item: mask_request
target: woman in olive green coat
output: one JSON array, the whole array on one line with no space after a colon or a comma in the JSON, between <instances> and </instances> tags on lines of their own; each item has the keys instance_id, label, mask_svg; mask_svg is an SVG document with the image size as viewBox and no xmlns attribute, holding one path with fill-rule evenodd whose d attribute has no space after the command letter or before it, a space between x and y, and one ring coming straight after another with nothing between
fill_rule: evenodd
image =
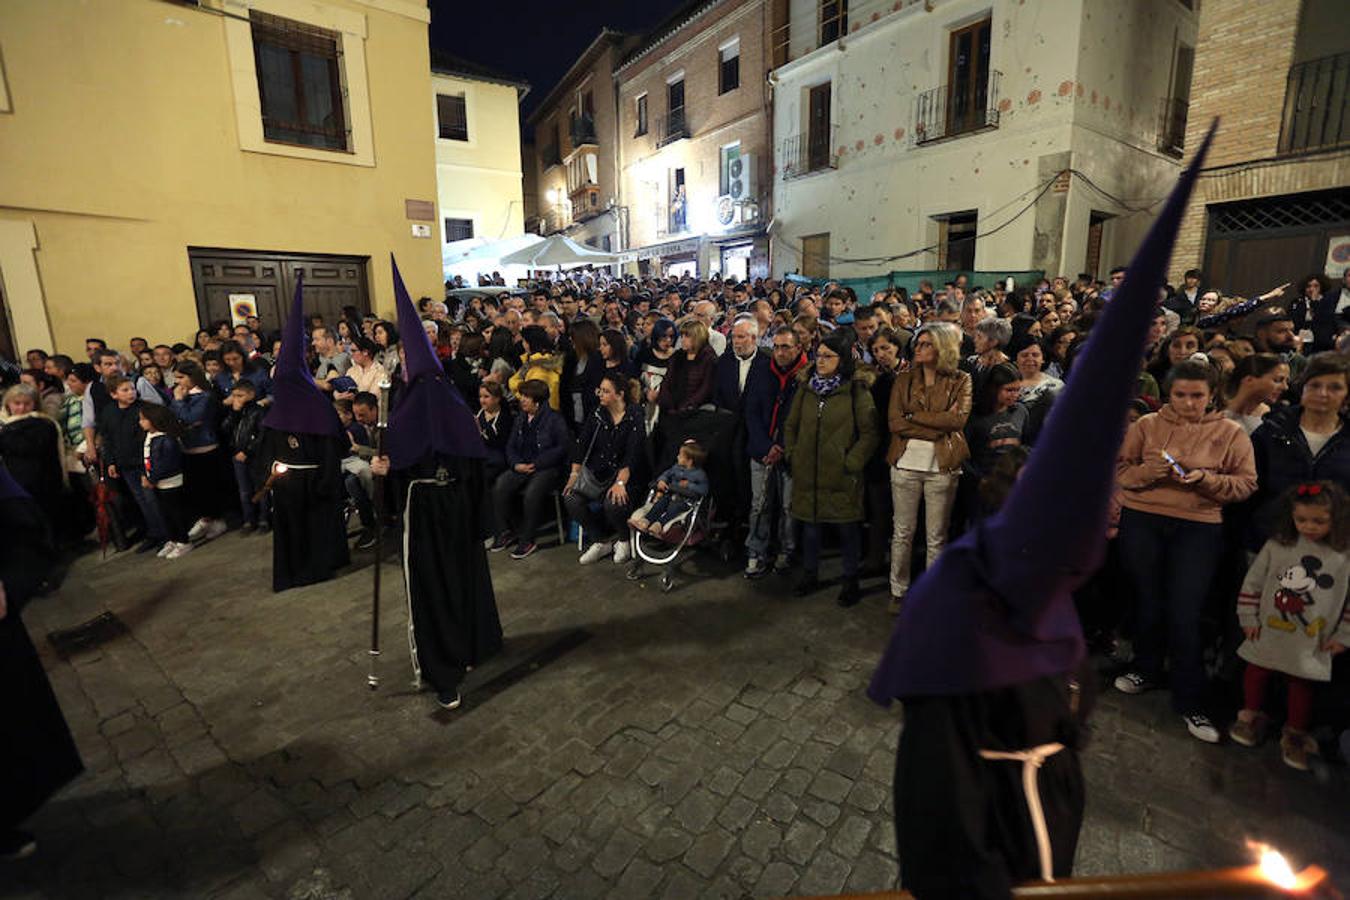
<instances>
[{"instance_id":1,"label":"woman in olive green coat","mask_svg":"<svg viewBox=\"0 0 1350 900\"><path fill-rule=\"evenodd\" d=\"M828 336L818 347L814 367L802 373L785 426L786 456L792 475L791 514L802 522L803 574L795 589L799 597L813 592L819 588L818 569L822 525L836 525L840 536L844 578L838 601L840 606L854 606L859 600L858 570L863 516L864 467L880 441L869 386L861 375L855 377L852 329L840 328Z\"/></svg>"}]
</instances>

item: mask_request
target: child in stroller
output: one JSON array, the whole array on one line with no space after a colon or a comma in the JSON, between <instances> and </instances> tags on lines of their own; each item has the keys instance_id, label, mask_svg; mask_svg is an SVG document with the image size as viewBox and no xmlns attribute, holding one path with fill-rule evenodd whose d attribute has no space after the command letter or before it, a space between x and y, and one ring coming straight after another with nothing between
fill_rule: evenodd
<instances>
[{"instance_id":1,"label":"child in stroller","mask_svg":"<svg viewBox=\"0 0 1350 900\"><path fill-rule=\"evenodd\" d=\"M660 475L650 501L633 513L628 522L632 528L658 538L687 519L699 500L707 495L709 485L707 475L702 467L707 457L706 450L693 439L684 441L679 450L676 463Z\"/></svg>"}]
</instances>

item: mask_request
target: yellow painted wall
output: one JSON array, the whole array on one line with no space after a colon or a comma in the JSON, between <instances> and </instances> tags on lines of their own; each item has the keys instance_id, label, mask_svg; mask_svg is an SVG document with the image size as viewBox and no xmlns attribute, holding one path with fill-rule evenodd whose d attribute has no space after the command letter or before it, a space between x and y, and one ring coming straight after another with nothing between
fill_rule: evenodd
<instances>
[{"instance_id":1,"label":"yellow painted wall","mask_svg":"<svg viewBox=\"0 0 1350 900\"><path fill-rule=\"evenodd\" d=\"M33 223L42 297L6 289L6 302L31 314L34 303L43 304L56 350L82 356L84 336L97 334L122 347L133 333L157 341L189 340L198 323L187 250L189 246L368 256L372 303L379 312L393 312L388 253L395 252L412 296L439 294L442 280L436 227L431 239L413 239L403 200L436 198L434 143L426 138L434 119L426 104L429 80L425 5L409 0L253 0L252 7L292 18L340 21L365 34L363 40L344 34L344 55L364 68L364 84L350 86L352 126L369 129L368 164L301 159L242 149L228 28L234 28L234 51L249 25L211 12L150 0L89 3L76 0L15 0L0 4L0 41L12 110L0 114L0 218ZM15 335L22 348L45 345L42 334L31 326ZM210 0L236 16L248 12L237 0Z\"/></svg>"},{"instance_id":2,"label":"yellow painted wall","mask_svg":"<svg viewBox=\"0 0 1350 900\"><path fill-rule=\"evenodd\" d=\"M442 225L436 229L440 239L444 240L443 219L449 217L474 219L475 236L493 240L522 234L524 226L518 90L514 87L438 74L432 74L433 95L440 93L464 93L469 141L435 139L438 188Z\"/></svg>"}]
</instances>

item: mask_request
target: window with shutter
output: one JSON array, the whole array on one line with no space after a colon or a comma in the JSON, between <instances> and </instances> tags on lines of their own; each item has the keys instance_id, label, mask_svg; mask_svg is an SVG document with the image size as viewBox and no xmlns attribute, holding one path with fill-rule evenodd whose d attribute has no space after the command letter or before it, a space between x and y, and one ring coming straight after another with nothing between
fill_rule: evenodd
<instances>
[{"instance_id":1,"label":"window with shutter","mask_svg":"<svg viewBox=\"0 0 1350 900\"><path fill-rule=\"evenodd\" d=\"M739 40L735 39L719 48L719 94L724 94L739 88Z\"/></svg>"},{"instance_id":2,"label":"window with shutter","mask_svg":"<svg viewBox=\"0 0 1350 900\"><path fill-rule=\"evenodd\" d=\"M466 100L465 95L461 94L437 94L437 103L439 134L440 139L468 141Z\"/></svg>"},{"instance_id":3,"label":"window with shutter","mask_svg":"<svg viewBox=\"0 0 1350 900\"><path fill-rule=\"evenodd\" d=\"M648 98L647 94L643 94L636 99L636 117L637 121L635 137L644 135L648 133Z\"/></svg>"},{"instance_id":4,"label":"window with shutter","mask_svg":"<svg viewBox=\"0 0 1350 900\"><path fill-rule=\"evenodd\" d=\"M474 227L472 219L454 218L446 218L444 222L445 226L445 239L447 243L474 238Z\"/></svg>"},{"instance_id":5,"label":"window with shutter","mask_svg":"<svg viewBox=\"0 0 1350 900\"><path fill-rule=\"evenodd\" d=\"M349 150L350 144L340 66L341 52L339 36L334 32L253 10L250 15L254 55L261 107L264 139L268 141L342 151Z\"/></svg>"}]
</instances>

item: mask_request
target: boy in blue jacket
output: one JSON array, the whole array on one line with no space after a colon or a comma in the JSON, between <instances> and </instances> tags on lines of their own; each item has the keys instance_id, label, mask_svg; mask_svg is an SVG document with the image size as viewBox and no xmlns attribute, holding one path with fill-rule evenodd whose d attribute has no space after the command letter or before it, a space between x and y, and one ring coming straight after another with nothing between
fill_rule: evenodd
<instances>
[{"instance_id":1,"label":"boy in blue jacket","mask_svg":"<svg viewBox=\"0 0 1350 900\"><path fill-rule=\"evenodd\" d=\"M695 440L686 440L678 451L676 464L661 474L656 482L656 497L651 503L636 511L629 521L631 527L657 537L674 526L682 523L692 510L696 501L707 495L709 484L707 476L702 467L707 457L706 450Z\"/></svg>"}]
</instances>

